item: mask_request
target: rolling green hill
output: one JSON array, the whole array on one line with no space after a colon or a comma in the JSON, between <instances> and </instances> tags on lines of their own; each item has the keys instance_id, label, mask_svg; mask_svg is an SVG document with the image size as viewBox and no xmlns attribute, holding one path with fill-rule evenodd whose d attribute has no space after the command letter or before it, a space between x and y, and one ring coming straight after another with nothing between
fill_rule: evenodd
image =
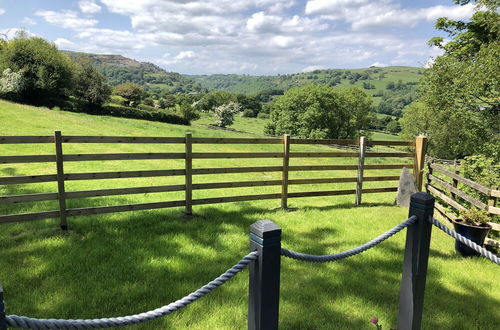
<instances>
[{"instance_id":1,"label":"rolling green hill","mask_svg":"<svg viewBox=\"0 0 500 330\"><path fill-rule=\"evenodd\" d=\"M210 89L220 89L235 93L256 94L267 89L277 89L286 90L293 87L306 85L312 83L335 86L348 86L353 85L363 88L363 82L367 88L366 82L372 85L366 90L374 94L376 91L385 89L389 82L397 83L400 79L403 83L412 83L417 84L424 70L423 68L411 67L396 66L381 68L376 67L356 69L333 69L315 70L311 72L280 75L274 76L259 76L228 74L198 75L188 75L187 77L199 83L204 87Z\"/></svg>"},{"instance_id":2,"label":"rolling green hill","mask_svg":"<svg viewBox=\"0 0 500 330\"><path fill-rule=\"evenodd\" d=\"M107 77L109 84L113 86L126 82L134 82L140 84L147 90L156 93L168 92L173 93L183 93L200 92L204 90L201 85L178 73L174 72L169 72L151 63L145 62L141 62L119 55L103 55L77 52L63 51L73 59L82 57L91 61L101 73Z\"/></svg>"}]
</instances>

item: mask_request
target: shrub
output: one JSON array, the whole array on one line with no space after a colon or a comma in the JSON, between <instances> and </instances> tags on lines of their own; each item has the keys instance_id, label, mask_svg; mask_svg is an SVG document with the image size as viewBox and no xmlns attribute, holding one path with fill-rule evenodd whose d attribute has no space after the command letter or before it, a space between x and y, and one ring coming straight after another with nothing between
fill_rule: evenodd
<instances>
[{"instance_id":1,"label":"shrub","mask_svg":"<svg viewBox=\"0 0 500 330\"><path fill-rule=\"evenodd\" d=\"M242 112L241 116L244 117L250 118L255 117L255 115L254 111L250 110L251 109L247 109Z\"/></svg>"},{"instance_id":2,"label":"shrub","mask_svg":"<svg viewBox=\"0 0 500 330\"><path fill-rule=\"evenodd\" d=\"M257 118L263 119L267 119L269 118L269 114L261 112L257 115Z\"/></svg>"},{"instance_id":3,"label":"shrub","mask_svg":"<svg viewBox=\"0 0 500 330\"><path fill-rule=\"evenodd\" d=\"M232 124L234 120L234 115L241 110L241 106L238 103L232 102L219 106L214 110L216 118L216 125L220 127L226 127Z\"/></svg>"}]
</instances>

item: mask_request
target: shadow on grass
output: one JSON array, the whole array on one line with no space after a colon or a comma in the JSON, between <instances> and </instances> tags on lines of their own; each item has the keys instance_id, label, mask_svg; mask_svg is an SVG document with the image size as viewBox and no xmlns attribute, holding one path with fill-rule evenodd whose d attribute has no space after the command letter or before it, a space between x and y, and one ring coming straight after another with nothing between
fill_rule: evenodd
<instances>
[{"instance_id":1,"label":"shadow on grass","mask_svg":"<svg viewBox=\"0 0 500 330\"><path fill-rule=\"evenodd\" d=\"M239 203L229 208L219 206L199 208L199 216L186 221L179 216L179 209L157 210L100 216L70 217L71 233L64 233L44 222L37 223L32 228L28 225L14 226L0 233L0 277L4 282L8 312L43 318L90 318L105 317L143 312L177 300L215 278L235 263L248 252L248 234L250 225L264 216L272 219L276 211L251 206L247 203ZM375 259L366 254L329 264L312 264L283 258L282 263L281 306L281 329L328 329L337 328L354 329L369 328L368 320L381 311L388 311L389 318L383 322L395 326L397 313L403 254L403 246L389 240L375 248L383 251L383 257ZM460 292L449 290L442 282L445 275L433 267L431 259L428 274L424 319L427 328L463 329L472 327L485 328L492 324L500 324L500 318L496 313L499 303L470 283L457 283L461 288ZM238 275L237 285L228 284L207 297L173 316L134 327L144 329L173 327L184 313L191 323L202 322L205 312L201 306L232 304L244 314L246 310L247 277L246 273ZM337 233L336 229L324 226L313 228L299 236L290 236L284 231L285 245L299 246L303 253L325 254L333 245L322 243L328 237ZM334 210L353 207L350 203L331 206L304 209ZM436 250L432 250L430 258L453 258ZM488 319L478 319L472 307L481 308L481 315L491 315ZM244 328L246 320L243 316L235 328ZM435 314L437 309L441 318L430 318L425 315ZM113 202L128 203L127 199L113 198ZM369 206L391 206L387 202ZM229 328L235 324L221 324L221 328ZM82 201L82 207L90 203Z\"/></svg>"}]
</instances>

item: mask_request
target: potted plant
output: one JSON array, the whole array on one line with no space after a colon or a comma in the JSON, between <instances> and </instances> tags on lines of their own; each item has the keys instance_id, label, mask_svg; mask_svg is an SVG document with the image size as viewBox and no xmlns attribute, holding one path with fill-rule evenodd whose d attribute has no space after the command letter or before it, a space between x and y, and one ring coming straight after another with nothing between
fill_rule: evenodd
<instances>
[{"instance_id":1,"label":"potted plant","mask_svg":"<svg viewBox=\"0 0 500 330\"><path fill-rule=\"evenodd\" d=\"M487 222L491 219L486 211L473 208L460 212L460 218L454 221L453 222L454 228L456 232L481 246L483 245L485 238L492 227ZM480 256L477 252L457 240L455 243L455 250L463 256Z\"/></svg>"}]
</instances>

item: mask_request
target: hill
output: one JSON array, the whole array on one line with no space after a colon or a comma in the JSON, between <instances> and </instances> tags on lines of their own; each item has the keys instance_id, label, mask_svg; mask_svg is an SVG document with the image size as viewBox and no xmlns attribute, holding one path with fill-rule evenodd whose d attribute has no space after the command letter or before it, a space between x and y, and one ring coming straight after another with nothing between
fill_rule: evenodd
<instances>
[{"instance_id":1,"label":"hill","mask_svg":"<svg viewBox=\"0 0 500 330\"><path fill-rule=\"evenodd\" d=\"M146 62L141 62L119 55L105 55L77 52L63 51L73 59L83 57L90 60L102 74L106 76L110 85L117 85L126 82L134 82L143 86L146 90L156 93L168 92L173 93L185 93L200 92L204 90L199 83L193 81L187 77L175 72L168 72L156 65Z\"/></svg>"}]
</instances>

